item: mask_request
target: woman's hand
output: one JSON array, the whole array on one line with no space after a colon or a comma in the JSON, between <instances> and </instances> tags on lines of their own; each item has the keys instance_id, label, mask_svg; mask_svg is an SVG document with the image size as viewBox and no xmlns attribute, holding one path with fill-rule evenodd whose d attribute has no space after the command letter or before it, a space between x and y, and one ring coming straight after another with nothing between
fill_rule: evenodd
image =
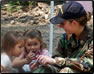
<instances>
[{"instance_id":1,"label":"woman's hand","mask_svg":"<svg viewBox=\"0 0 94 74\"><path fill-rule=\"evenodd\" d=\"M55 60L56 60L56 64L59 65L60 65L64 64L65 60L65 59L60 57L56 57Z\"/></svg>"},{"instance_id":2,"label":"woman's hand","mask_svg":"<svg viewBox=\"0 0 94 74\"><path fill-rule=\"evenodd\" d=\"M40 55L40 57L39 55L37 59L38 61L38 62L44 66L47 66L47 64L52 64L50 65L56 64L56 63L55 59L52 58L48 56Z\"/></svg>"}]
</instances>

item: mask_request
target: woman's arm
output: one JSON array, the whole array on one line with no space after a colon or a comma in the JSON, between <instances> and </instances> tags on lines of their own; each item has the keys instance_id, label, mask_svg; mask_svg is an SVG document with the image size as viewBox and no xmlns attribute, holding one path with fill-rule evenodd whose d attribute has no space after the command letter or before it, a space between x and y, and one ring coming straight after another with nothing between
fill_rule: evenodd
<instances>
[{"instance_id":1,"label":"woman's arm","mask_svg":"<svg viewBox=\"0 0 94 74\"><path fill-rule=\"evenodd\" d=\"M74 70L76 70L80 72L87 72L91 70L93 66L93 43L91 43L88 50L86 51L82 57L76 58L66 58L63 60L62 60L59 58L56 59L56 61L57 65L62 66L66 66L72 68Z\"/></svg>"},{"instance_id":2,"label":"woman's arm","mask_svg":"<svg viewBox=\"0 0 94 74\"><path fill-rule=\"evenodd\" d=\"M60 39L59 39L57 48L54 50L52 58L53 56L53 58L58 57L65 57L66 56L66 52L65 54L64 50L66 46L65 43L67 40L68 39L72 36L68 35L65 34L67 33L65 33L63 34L62 35ZM68 37L68 38L67 39L67 37Z\"/></svg>"},{"instance_id":3,"label":"woman's arm","mask_svg":"<svg viewBox=\"0 0 94 74\"><path fill-rule=\"evenodd\" d=\"M93 59L87 58L85 57L82 61L79 57L79 59L75 58L64 58L66 59L62 58L65 60L60 61L62 60L56 60L56 64L61 67L64 67L62 66L66 67L70 67L70 68L79 72L86 72L90 71L93 66ZM60 59L59 57L58 59Z\"/></svg>"}]
</instances>

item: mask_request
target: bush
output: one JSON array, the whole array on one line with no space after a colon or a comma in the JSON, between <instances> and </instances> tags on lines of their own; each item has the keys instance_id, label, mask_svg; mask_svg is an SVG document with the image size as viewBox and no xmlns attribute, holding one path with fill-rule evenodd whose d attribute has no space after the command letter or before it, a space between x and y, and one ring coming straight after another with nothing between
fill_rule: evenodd
<instances>
[{"instance_id":1,"label":"bush","mask_svg":"<svg viewBox=\"0 0 94 74\"><path fill-rule=\"evenodd\" d=\"M26 7L28 8L29 7L35 7L37 4L37 2L33 1L8 1L10 2L6 5L8 6L2 6L2 9L6 9L8 12L13 12L17 11Z\"/></svg>"}]
</instances>

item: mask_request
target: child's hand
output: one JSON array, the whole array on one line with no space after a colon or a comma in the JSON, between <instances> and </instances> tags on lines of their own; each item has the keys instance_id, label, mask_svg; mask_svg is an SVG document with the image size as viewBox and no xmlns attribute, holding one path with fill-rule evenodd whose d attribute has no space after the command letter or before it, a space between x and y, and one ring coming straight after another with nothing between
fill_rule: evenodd
<instances>
[{"instance_id":1,"label":"child's hand","mask_svg":"<svg viewBox=\"0 0 94 74\"><path fill-rule=\"evenodd\" d=\"M33 60L31 59L36 55L33 53L28 53L28 55L26 57L27 60L29 61Z\"/></svg>"},{"instance_id":2,"label":"child's hand","mask_svg":"<svg viewBox=\"0 0 94 74\"><path fill-rule=\"evenodd\" d=\"M52 58L48 56L40 55L37 60L39 61L39 63L45 66L48 64L52 64L50 65L56 64L56 63L55 59Z\"/></svg>"},{"instance_id":3,"label":"child's hand","mask_svg":"<svg viewBox=\"0 0 94 74\"><path fill-rule=\"evenodd\" d=\"M40 64L35 63L37 62L33 63L31 61L30 66L31 71L33 71L40 67Z\"/></svg>"},{"instance_id":4,"label":"child's hand","mask_svg":"<svg viewBox=\"0 0 94 74\"><path fill-rule=\"evenodd\" d=\"M5 71L4 70L4 68L1 64L1 72Z\"/></svg>"}]
</instances>

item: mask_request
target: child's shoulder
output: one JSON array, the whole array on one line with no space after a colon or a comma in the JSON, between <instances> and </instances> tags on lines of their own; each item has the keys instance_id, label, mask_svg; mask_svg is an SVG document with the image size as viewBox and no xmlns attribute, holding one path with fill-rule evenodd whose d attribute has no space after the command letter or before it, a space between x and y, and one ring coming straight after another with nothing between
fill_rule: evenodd
<instances>
[{"instance_id":1,"label":"child's shoulder","mask_svg":"<svg viewBox=\"0 0 94 74\"><path fill-rule=\"evenodd\" d=\"M48 48L43 48L42 51L48 51Z\"/></svg>"},{"instance_id":2,"label":"child's shoulder","mask_svg":"<svg viewBox=\"0 0 94 74\"><path fill-rule=\"evenodd\" d=\"M11 66L11 61L9 57L6 53L1 53L1 65L5 67Z\"/></svg>"},{"instance_id":3,"label":"child's shoulder","mask_svg":"<svg viewBox=\"0 0 94 74\"><path fill-rule=\"evenodd\" d=\"M5 59L10 57L6 54L6 53L2 52L4 53L1 53L1 60L2 58Z\"/></svg>"},{"instance_id":4,"label":"child's shoulder","mask_svg":"<svg viewBox=\"0 0 94 74\"><path fill-rule=\"evenodd\" d=\"M1 60L5 60L10 61L10 57L6 54L8 53L1 53Z\"/></svg>"},{"instance_id":5,"label":"child's shoulder","mask_svg":"<svg viewBox=\"0 0 94 74\"><path fill-rule=\"evenodd\" d=\"M42 49L41 53L42 55L46 55L49 56L49 52L47 48L43 48L45 49Z\"/></svg>"},{"instance_id":6,"label":"child's shoulder","mask_svg":"<svg viewBox=\"0 0 94 74\"><path fill-rule=\"evenodd\" d=\"M49 52L48 48L44 48L40 51L43 52Z\"/></svg>"}]
</instances>

